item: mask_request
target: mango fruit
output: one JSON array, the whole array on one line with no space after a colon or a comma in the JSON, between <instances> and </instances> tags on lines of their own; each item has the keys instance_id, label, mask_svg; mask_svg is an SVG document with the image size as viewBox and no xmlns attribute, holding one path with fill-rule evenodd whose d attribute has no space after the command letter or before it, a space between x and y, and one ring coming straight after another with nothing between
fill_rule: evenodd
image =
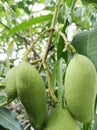
<instances>
[{"instance_id":1,"label":"mango fruit","mask_svg":"<svg viewBox=\"0 0 97 130\"><path fill-rule=\"evenodd\" d=\"M5 91L6 89L7 99L8 101L12 100L16 98L17 98L17 94L16 85L16 68L18 67L14 67L10 69L6 75L5 80L6 86Z\"/></svg>"},{"instance_id":2,"label":"mango fruit","mask_svg":"<svg viewBox=\"0 0 97 130\"><path fill-rule=\"evenodd\" d=\"M80 127L78 123L71 115L68 109L66 108L62 108L61 105L58 104L54 109L53 107L53 109L50 116L49 117L48 122L46 128L45 126L43 130L80 130Z\"/></svg>"},{"instance_id":3,"label":"mango fruit","mask_svg":"<svg viewBox=\"0 0 97 130\"><path fill-rule=\"evenodd\" d=\"M96 95L97 85L96 86L97 81L96 70L93 63L90 60L90 59L85 56L81 55L76 53L69 63L66 70L65 79L65 98L66 98L67 106L73 116L78 120L84 123L89 122L93 119L94 115L94 107Z\"/></svg>"},{"instance_id":4,"label":"mango fruit","mask_svg":"<svg viewBox=\"0 0 97 130\"><path fill-rule=\"evenodd\" d=\"M40 130L40 129L44 123L46 118L46 91L44 82L42 78L38 72L33 66L28 63L24 62L23 62L19 64L17 68L16 76L16 80L17 92L20 99L27 113L29 119L32 125L35 129L36 130Z\"/></svg>"}]
</instances>

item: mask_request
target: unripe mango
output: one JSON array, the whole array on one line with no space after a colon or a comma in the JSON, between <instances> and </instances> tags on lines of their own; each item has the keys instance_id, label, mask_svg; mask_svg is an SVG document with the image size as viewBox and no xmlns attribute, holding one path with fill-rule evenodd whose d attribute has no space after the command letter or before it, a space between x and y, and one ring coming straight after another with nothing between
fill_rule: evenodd
<instances>
[{"instance_id":1,"label":"unripe mango","mask_svg":"<svg viewBox=\"0 0 97 130\"><path fill-rule=\"evenodd\" d=\"M96 91L97 87L96 83L97 81L96 70L93 64L90 60L90 59L85 56L79 54L75 54L73 58L71 60L67 67L66 71L65 80L65 94L67 105L67 106L74 117L78 120L82 122L88 122L92 120L94 116L94 107L96 95Z\"/></svg>"},{"instance_id":2,"label":"unripe mango","mask_svg":"<svg viewBox=\"0 0 97 130\"><path fill-rule=\"evenodd\" d=\"M33 66L28 63L24 62L23 62L19 64L17 69L16 76L16 80L17 92L20 99L25 108L28 115L28 117L32 125L35 129L36 130L40 130L40 129L42 126L45 120L46 116L46 92L45 85L42 78L38 72Z\"/></svg>"},{"instance_id":3,"label":"unripe mango","mask_svg":"<svg viewBox=\"0 0 97 130\"><path fill-rule=\"evenodd\" d=\"M5 90L6 88L7 97L8 102L9 101L14 99L17 98L17 94L16 85L16 67L14 67L10 69L7 74L5 78L6 86Z\"/></svg>"},{"instance_id":4,"label":"unripe mango","mask_svg":"<svg viewBox=\"0 0 97 130\"><path fill-rule=\"evenodd\" d=\"M48 124L47 125L43 130L80 130L79 124L78 123L71 115L67 108L62 108L61 105L57 104L59 105L54 108L53 109L51 114L48 120Z\"/></svg>"}]
</instances>

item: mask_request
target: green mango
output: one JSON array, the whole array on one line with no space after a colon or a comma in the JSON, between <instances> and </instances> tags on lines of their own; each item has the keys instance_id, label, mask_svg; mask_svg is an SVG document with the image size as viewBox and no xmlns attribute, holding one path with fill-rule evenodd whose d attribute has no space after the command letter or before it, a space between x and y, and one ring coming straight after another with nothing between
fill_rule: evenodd
<instances>
[{"instance_id":1,"label":"green mango","mask_svg":"<svg viewBox=\"0 0 97 130\"><path fill-rule=\"evenodd\" d=\"M33 66L28 63L24 62L23 62L19 64L17 68L16 76L16 80L17 92L20 99L22 103L23 104L26 111L29 119L32 125L35 129L36 130L40 130L40 129L44 123L46 119L46 106L47 102L46 95L46 90L45 85L42 78L38 72Z\"/></svg>"},{"instance_id":2,"label":"green mango","mask_svg":"<svg viewBox=\"0 0 97 130\"><path fill-rule=\"evenodd\" d=\"M17 98L17 94L16 85L16 68L18 67L14 67L10 69L6 75L5 80L6 86L5 91L6 89L7 99L8 101L13 100L16 98Z\"/></svg>"},{"instance_id":3,"label":"green mango","mask_svg":"<svg viewBox=\"0 0 97 130\"><path fill-rule=\"evenodd\" d=\"M67 108L62 108L61 105L58 104L54 109L53 107L53 109L50 116L49 117L48 122L46 128L45 126L43 130L80 130L80 127L78 123L72 116L68 110Z\"/></svg>"},{"instance_id":4,"label":"green mango","mask_svg":"<svg viewBox=\"0 0 97 130\"><path fill-rule=\"evenodd\" d=\"M97 85L96 86L97 82L96 70L93 63L90 60L90 59L85 56L81 55L76 53L69 63L66 70L65 81L64 85L65 87L65 94L67 105L67 106L74 117L78 120L84 123L90 122L93 119L94 115L94 107L96 95Z\"/></svg>"}]
</instances>

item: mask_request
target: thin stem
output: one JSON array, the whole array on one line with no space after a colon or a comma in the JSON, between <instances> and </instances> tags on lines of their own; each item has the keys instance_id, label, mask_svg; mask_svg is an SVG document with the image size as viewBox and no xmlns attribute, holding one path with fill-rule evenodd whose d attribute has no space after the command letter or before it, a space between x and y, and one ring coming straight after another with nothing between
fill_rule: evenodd
<instances>
[{"instance_id":1,"label":"thin stem","mask_svg":"<svg viewBox=\"0 0 97 130\"><path fill-rule=\"evenodd\" d=\"M72 50L70 51L74 54L77 52L75 48L70 44L67 44L67 49Z\"/></svg>"},{"instance_id":2,"label":"thin stem","mask_svg":"<svg viewBox=\"0 0 97 130\"><path fill-rule=\"evenodd\" d=\"M59 101L58 100L55 95L52 88L51 77L49 70L46 64L47 63L43 63L43 66L47 76L48 84L48 90L51 98L54 104L55 104Z\"/></svg>"},{"instance_id":3,"label":"thin stem","mask_svg":"<svg viewBox=\"0 0 97 130\"><path fill-rule=\"evenodd\" d=\"M69 44L70 43L64 33L54 28L54 31L60 35L63 39L65 43L65 44Z\"/></svg>"},{"instance_id":4,"label":"thin stem","mask_svg":"<svg viewBox=\"0 0 97 130\"><path fill-rule=\"evenodd\" d=\"M35 60L29 63L32 64L36 64L37 62L41 62L42 60L43 59L39 59Z\"/></svg>"},{"instance_id":5,"label":"thin stem","mask_svg":"<svg viewBox=\"0 0 97 130\"><path fill-rule=\"evenodd\" d=\"M52 21L51 26L51 28L54 28L56 24L57 17L58 13L58 11L60 4L61 0L57 0L56 3L55 9Z\"/></svg>"},{"instance_id":6,"label":"thin stem","mask_svg":"<svg viewBox=\"0 0 97 130\"><path fill-rule=\"evenodd\" d=\"M64 47L63 51L69 50L67 49L71 50L71 51L73 54L77 52L75 48L71 45L64 33L58 30L57 31L54 27L54 31L60 35L60 37L61 35L63 39L65 44L65 49Z\"/></svg>"},{"instance_id":7,"label":"thin stem","mask_svg":"<svg viewBox=\"0 0 97 130\"><path fill-rule=\"evenodd\" d=\"M0 104L0 107L2 107L12 102L14 99L10 99L9 101L6 101Z\"/></svg>"},{"instance_id":8,"label":"thin stem","mask_svg":"<svg viewBox=\"0 0 97 130\"><path fill-rule=\"evenodd\" d=\"M52 41L53 30L52 30L49 35L49 38L48 43L46 49L46 50L43 57L42 62L46 62L47 54L48 56L48 51Z\"/></svg>"}]
</instances>

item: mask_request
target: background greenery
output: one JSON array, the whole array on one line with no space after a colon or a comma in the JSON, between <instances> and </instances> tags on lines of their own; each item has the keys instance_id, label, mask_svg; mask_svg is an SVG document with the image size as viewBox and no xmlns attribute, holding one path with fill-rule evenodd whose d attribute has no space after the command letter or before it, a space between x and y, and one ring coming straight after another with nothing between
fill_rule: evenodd
<instances>
[{"instance_id":1,"label":"background greenery","mask_svg":"<svg viewBox=\"0 0 97 130\"><path fill-rule=\"evenodd\" d=\"M50 27L54 11L56 0L16 0L0 0L0 101L1 103L6 100L5 84L4 79L6 74L9 69L17 64L22 61L23 56L24 52L28 49L32 41L33 41L39 36L41 32L49 28ZM97 12L97 4L96 0L61 0L60 6L56 23L56 29L62 31L67 37L67 38L80 54L83 54L89 57L93 62L97 70ZM69 61L71 56L71 52L63 52L65 44L63 38L57 33L53 34L52 42L49 48L47 59L47 64L50 72L52 76L52 84L53 88L56 94L56 86L62 86L62 83L65 71L64 69L66 65ZM25 111L23 107L18 99L17 99L5 107L0 108L0 129L5 130L13 130L13 128L17 130L31 130L32 128L26 116ZM44 54L46 46L48 41L49 33L47 33L41 37L34 46L32 50L29 54L27 60L31 62L38 59L41 59ZM97 130L97 118L95 115L95 120L88 124L83 124L82 130ZM47 88L47 80L46 75L43 69L41 69L40 72L45 82ZM34 65L38 69L40 66L40 62ZM95 106L95 112L96 110L96 104ZM48 103L49 105L49 98Z\"/></svg>"}]
</instances>

